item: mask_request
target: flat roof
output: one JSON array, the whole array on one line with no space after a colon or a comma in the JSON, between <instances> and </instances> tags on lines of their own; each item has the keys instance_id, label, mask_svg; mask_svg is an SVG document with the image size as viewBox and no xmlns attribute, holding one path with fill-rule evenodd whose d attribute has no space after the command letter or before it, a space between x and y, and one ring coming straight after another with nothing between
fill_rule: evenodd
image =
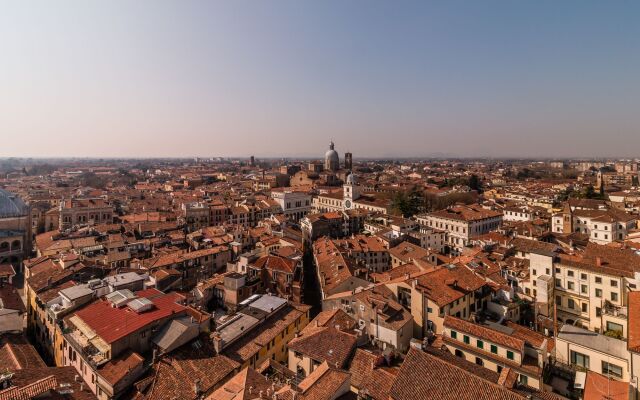
<instances>
[{"instance_id":1,"label":"flat roof","mask_svg":"<svg viewBox=\"0 0 640 400\"><path fill-rule=\"evenodd\" d=\"M232 342L236 339L255 326L259 324L260 320L249 315L239 313L232 322L220 329L218 332L222 341L223 346L225 346Z\"/></svg>"},{"instance_id":2,"label":"flat roof","mask_svg":"<svg viewBox=\"0 0 640 400\"><path fill-rule=\"evenodd\" d=\"M626 346L626 342L578 327L566 324L562 326L558 335L558 339L564 340L585 347L623 359L628 359L628 352Z\"/></svg>"},{"instance_id":3,"label":"flat roof","mask_svg":"<svg viewBox=\"0 0 640 400\"><path fill-rule=\"evenodd\" d=\"M268 295L263 295L258 299L250 303L250 307L256 308L266 312L267 313L271 313L275 311L286 304L287 304L287 300L276 296Z\"/></svg>"},{"instance_id":4,"label":"flat roof","mask_svg":"<svg viewBox=\"0 0 640 400\"><path fill-rule=\"evenodd\" d=\"M61 290L59 293L64 296L70 300L74 300L83 297L93 294L93 290L88 288L87 285L77 285Z\"/></svg>"}]
</instances>

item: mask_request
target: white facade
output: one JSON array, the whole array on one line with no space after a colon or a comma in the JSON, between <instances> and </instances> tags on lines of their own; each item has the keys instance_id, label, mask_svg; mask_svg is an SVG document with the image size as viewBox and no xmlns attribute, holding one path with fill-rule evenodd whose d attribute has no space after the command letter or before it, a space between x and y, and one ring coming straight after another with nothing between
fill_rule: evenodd
<instances>
[{"instance_id":1,"label":"white facade","mask_svg":"<svg viewBox=\"0 0 640 400\"><path fill-rule=\"evenodd\" d=\"M281 191L271 191L271 198L275 200L288 218L294 221L298 221L308 214L311 210L312 196L306 193L287 190Z\"/></svg>"}]
</instances>

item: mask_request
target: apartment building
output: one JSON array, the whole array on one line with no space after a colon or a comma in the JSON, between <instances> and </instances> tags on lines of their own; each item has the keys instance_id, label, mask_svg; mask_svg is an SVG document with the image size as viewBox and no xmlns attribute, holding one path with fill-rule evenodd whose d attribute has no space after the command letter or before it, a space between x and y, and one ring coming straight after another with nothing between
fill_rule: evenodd
<instances>
[{"instance_id":1,"label":"apartment building","mask_svg":"<svg viewBox=\"0 0 640 400\"><path fill-rule=\"evenodd\" d=\"M171 320L187 316L187 307L181 304L185 300L182 295L175 293L165 294L155 289L142 290L134 293L126 289L113 292L103 298L81 309L65 320L65 326L62 332L62 348L63 352L62 365L73 366L92 392L102 399L110 398L115 394L112 386L103 378L103 369L110 361L128 359L132 353L143 354L151 350L152 346L151 339L163 324Z\"/></svg>"},{"instance_id":2,"label":"apartment building","mask_svg":"<svg viewBox=\"0 0 640 400\"><path fill-rule=\"evenodd\" d=\"M449 316L445 316L444 322L443 341L450 351L459 357L500 374L504 368L509 368L517 373L518 384L529 386L536 389L543 389L542 372L548 356L547 349L547 341L543 340L537 347L516 335L513 328L495 323L485 322L481 324Z\"/></svg>"},{"instance_id":3,"label":"apartment building","mask_svg":"<svg viewBox=\"0 0 640 400\"><path fill-rule=\"evenodd\" d=\"M486 308L491 296L489 285L485 278L473 272L464 265L450 264L441 267L383 283L394 293L400 303L410 311L414 320L414 337L421 338L431 333L436 334L442 333L444 328L444 318L449 315L461 318L468 318L474 313Z\"/></svg>"},{"instance_id":4,"label":"apartment building","mask_svg":"<svg viewBox=\"0 0 640 400\"><path fill-rule=\"evenodd\" d=\"M592 371L615 380L629 382L633 374L631 362L631 355L624 341L565 323L560 330L556 338L556 357L559 362L569 365L580 371Z\"/></svg>"},{"instance_id":5,"label":"apartment building","mask_svg":"<svg viewBox=\"0 0 640 400\"><path fill-rule=\"evenodd\" d=\"M297 191L291 188L283 188L279 189L273 189L270 194L271 198L276 201L282 210L283 213L291 220L297 222L305 216L311 211L312 203L312 196L303 191Z\"/></svg>"},{"instance_id":6,"label":"apartment building","mask_svg":"<svg viewBox=\"0 0 640 400\"><path fill-rule=\"evenodd\" d=\"M600 333L615 332L621 337L627 337L628 333L627 323L628 311L627 297L629 292L637 290L640 276L640 256L631 250L617 249L589 243L583 255L577 256L560 254L554 264L554 295L553 300L556 304L558 321L571 325L581 326L591 331Z\"/></svg>"},{"instance_id":7,"label":"apartment building","mask_svg":"<svg viewBox=\"0 0 640 400\"><path fill-rule=\"evenodd\" d=\"M331 365L340 368L345 368L359 341L355 331L356 321L340 309L322 312L303 329L300 334L288 343L288 369L300 377L306 377L319 367L325 361Z\"/></svg>"},{"instance_id":8,"label":"apartment building","mask_svg":"<svg viewBox=\"0 0 640 400\"><path fill-rule=\"evenodd\" d=\"M566 210L564 212L553 215L552 220L552 232L559 233L567 233L576 232L584 234L589 237L589 241L600 244L607 244L616 241L622 241L626 239L630 231L637 227L637 217L630 214L622 210L616 209L597 210L589 209L576 209L572 211Z\"/></svg>"},{"instance_id":9,"label":"apartment building","mask_svg":"<svg viewBox=\"0 0 640 400\"><path fill-rule=\"evenodd\" d=\"M336 247L348 257L352 259L355 263L371 272L382 272L386 271L391 267L389 250L386 247L384 242L379 238L375 236L368 236L360 234L347 238L334 240Z\"/></svg>"},{"instance_id":10,"label":"apartment building","mask_svg":"<svg viewBox=\"0 0 640 400\"><path fill-rule=\"evenodd\" d=\"M323 311L340 309L357 321L357 329L371 339L373 344L383 349L389 348L404 352L409 348L410 341L413 336L414 327L412 314L399 303L391 290L382 284L368 288L358 288L352 291L348 291L337 294L328 299L324 299L322 305Z\"/></svg>"},{"instance_id":11,"label":"apartment building","mask_svg":"<svg viewBox=\"0 0 640 400\"><path fill-rule=\"evenodd\" d=\"M418 216L417 220L419 224L447 232L447 246L444 248L454 253L458 253L469 244L470 239L487 233L498 228L502 222L503 217L502 213L494 210L486 209L479 205L457 205L447 209L438 211L424 215Z\"/></svg>"},{"instance_id":12,"label":"apartment building","mask_svg":"<svg viewBox=\"0 0 640 400\"><path fill-rule=\"evenodd\" d=\"M211 223L210 217L211 215L209 206L205 203L199 202L193 202L189 203L183 203L181 206L181 213L184 220L184 223L188 226L190 230L195 230L209 226Z\"/></svg>"},{"instance_id":13,"label":"apartment building","mask_svg":"<svg viewBox=\"0 0 640 400\"><path fill-rule=\"evenodd\" d=\"M288 355L287 344L310 322L309 314L310 306L292 303L279 297L268 295L255 295L240 304L239 312L221 321L211 336L217 353L223 355L236 362L243 368L247 367L256 368L269 360L283 363L288 361Z\"/></svg>"},{"instance_id":14,"label":"apartment building","mask_svg":"<svg viewBox=\"0 0 640 400\"><path fill-rule=\"evenodd\" d=\"M59 226L62 231L76 225L88 225L103 223L113 223L114 209L110 204L102 198L75 198L62 200L59 207Z\"/></svg>"},{"instance_id":15,"label":"apartment building","mask_svg":"<svg viewBox=\"0 0 640 400\"><path fill-rule=\"evenodd\" d=\"M535 216L535 212L527 207L507 207L503 209L503 221L530 221L534 220Z\"/></svg>"},{"instance_id":16,"label":"apartment building","mask_svg":"<svg viewBox=\"0 0 640 400\"><path fill-rule=\"evenodd\" d=\"M296 260L278 256L271 255L267 255L259 258L254 262L247 265L247 279L246 286L250 286L254 280L260 281L260 290L275 294L281 297L297 302L301 302L302 298L302 293L301 289L302 283L302 259Z\"/></svg>"}]
</instances>

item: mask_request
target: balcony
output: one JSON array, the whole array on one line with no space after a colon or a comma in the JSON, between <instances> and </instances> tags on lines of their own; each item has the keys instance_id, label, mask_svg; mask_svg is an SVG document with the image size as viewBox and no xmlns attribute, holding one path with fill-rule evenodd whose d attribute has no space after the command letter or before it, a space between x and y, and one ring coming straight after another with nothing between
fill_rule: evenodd
<instances>
[{"instance_id":1,"label":"balcony","mask_svg":"<svg viewBox=\"0 0 640 400\"><path fill-rule=\"evenodd\" d=\"M619 306L613 304L607 301L606 301L603 308L602 309L603 314L606 315L622 318L626 319L628 315L628 309L627 307Z\"/></svg>"},{"instance_id":2,"label":"balcony","mask_svg":"<svg viewBox=\"0 0 640 400\"><path fill-rule=\"evenodd\" d=\"M95 369L109 361L109 359L92 344L89 339L82 334L79 330L74 330L64 329L64 337L75 350L81 355L83 359Z\"/></svg>"}]
</instances>

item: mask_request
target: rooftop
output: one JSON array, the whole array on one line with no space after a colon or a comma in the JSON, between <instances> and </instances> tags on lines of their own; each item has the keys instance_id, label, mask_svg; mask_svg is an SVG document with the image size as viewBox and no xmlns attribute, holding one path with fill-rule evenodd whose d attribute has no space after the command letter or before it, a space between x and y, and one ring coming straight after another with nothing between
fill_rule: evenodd
<instances>
[{"instance_id":1,"label":"rooftop","mask_svg":"<svg viewBox=\"0 0 640 400\"><path fill-rule=\"evenodd\" d=\"M29 212L29 208L23 200L18 196L14 194L3 189L0 189L0 218L10 218L15 217L26 216Z\"/></svg>"}]
</instances>

